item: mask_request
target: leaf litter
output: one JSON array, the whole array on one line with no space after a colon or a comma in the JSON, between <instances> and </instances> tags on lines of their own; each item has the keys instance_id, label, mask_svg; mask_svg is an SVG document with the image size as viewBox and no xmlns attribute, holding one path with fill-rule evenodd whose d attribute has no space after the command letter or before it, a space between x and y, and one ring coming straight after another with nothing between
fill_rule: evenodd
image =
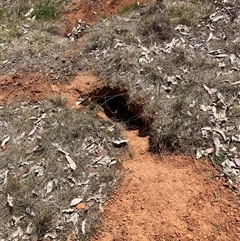
<instances>
[{"instance_id":1,"label":"leaf litter","mask_svg":"<svg viewBox=\"0 0 240 241\"><path fill-rule=\"evenodd\" d=\"M75 238L87 239L97 223L98 213L103 211L103 205L121 177L121 169L114 167L117 162L116 153L120 151L111 140L116 139L122 140L116 126L110 122L95 121L93 112L80 112L55 106L51 101L42 101L36 106L31 106L25 102L18 106L5 107L0 110L1 121L6 121L5 130L10 134L1 137L3 145L7 143L11 135L11 142L6 150L1 152L0 179L0 193L1 205L0 212L4 224L0 229L0 239L9 240L37 240L42 239L65 240L70 230ZM6 118L4 113L10 111L11 115ZM12 220L15 220L13 225Z\"/></svg>"},{"instance_id":2,"label":"leaf litter","mask_svg":"<svg viewBox=\"0 0 240 241\"><path fill-rule=\"evenodd\" d=\"M89 54L81 50L81 66L89 65L92 70L99 74L131 86L131 92L133 96L138 94L149 101L148 108L154 105L153 115L157 121L153 125L151 137L155 136L159 142L166 132L165 128L169 123L173 124L175 120L172 116L166 118L166 110L155 107L159 104L178 100L178 95L185 97L181 88L192 84L201 89L202 98L191 97L196 89L190 88L185 90L188 97L186 102L187 112L180 108L180 114L175 110L174 117L178 118L187 117L184 131L190 136L195 135L200 136L200 141L194 143L194 152L198 158L208 155L228 178L233 189L239 189L239 146L240 138L239 109L240 103L239 82L237 78L239 70L239 60L238 48L239 40L238 31L228 31L228 26L233 22L232 26L233 30L239 29L239 17L234 16L237 6L228 7L224 4L217 7L215 12L201 22L194 28L185 24L176 25L173 36L167 38L162 41L147 43L141 35L131 28L131 23L137 20L135 15L117 17L118 22L112 29L110 20L103 20L104 24L112 31L118 34L116 39L112 33L108 33L115 48L110 48L103 34L95 43ZM18 122L17 133L13 129L13 121L0 120L2 148L5 151L0 154L3 161L0 168L0 187L2 203L12 204L11 197L14 201L12 218L22 225L15 225L5 216L12 211L1 206L1 213L6 225L0 229L0 238L7 240L26 240L32 235L30 240L36 240L40 237L57 239L66 232L65 223L73 225L73 236L80 237L87 236L94 218L93 209L103 210L102 205L108 197L104 194L115 185L119 177L117 171L113 179L109 173L110 169L118 162L109 149L109 145L125 145L127 141L114 137L110 139L103 133L99 135L102 129L110 134L115 134L116 127L111 124L106 126L98 123L97 130L93 131L96 127L89 116L83 113L85 120L76 130L71 129L72 123L64 123L66 118L56 121L58 115L63 113L62 108L52 107L43 108L41 104L31 108L34 114L28 112L28 107L22 105L15 109L12 114ZM196 129L187 122L191 117L201 118L200 113L207 114L208 120L200 128ZM89 208L77 210L70 205L73 200L82 200ZM172 141L178 147L185 141L184 136L179 132L174 134ZM15 67L14 61L5 60L2 68L4 72L11 66ZM236 50L229 53L220 41L227 41ZM207 62L207 77L204 68L199 70L195 63ZM64 136L64 140L58 137L66 127L69 135ZM127 61L123 54L134 55L134 62L130 59ZM41 206L47 207L42 217L39 212ZM103 23L97 24L93 31L103 28ZM71 140L80 136L80 140L75 145ZM193 146L187 146L182 149L188 153ZM32 186L30 191L23 188L26 184ZM122 31L123 23L130 28ZM3 142L8 136L12 138L7 143ZM141 18L144 13L137 13L137 18ZM152 67L157 75L151 76ZM83 125L88 131L81 133ZM54 220L55 226L49 221L49 217ZM165 105L167 111L171 113L171 108ZM18 156L19 151L22 160L16 160ZM70 37L74 39L79 37L74 37L74 30ZM68 75L68 71L64 69L63 75ZM61 204L60 208L55 212L55 207ZM45 71L51 73L51 66ZM58 167L58 175L53 175ZM76 60L79 56L75 55L72 60ZM133 37L133 43L127 41ZM229 87L234 87L232 91L228 91ZM127 83L131 78L134 83ZM131 35L123 35L129 31ZM115 54L121 57L115 59ZM70 117L68 111L65 117ZM66 191L68 195L61 195ZM24 226L21 222L24 217ZM54 135L55 130L59 135ZM162 140L165 145L167 140ZM32 196L36 201L31 201ZM158 119L162 119L159 125ZM102 174L99 169L103 170Z\"/></svg>"},{"instance_id":3,"label":"leaf litter","mask_svg":"<svg viewBox=\"0 0 240 241\"><path fill-rule=\"evenodd\" d=\"M96 74L108 79L111 85L125 84L128 88L133 97L132 102L136 98L147 100L144 109L146 113L151 113L155 121L151 127L150 140L150 150L161 152L165 148L171 151L182 151L193 154L199 159L205 156L209 157L213 162L228 178L232 189L239 192L240 188L240 175L239 160L240 156L239 135L240 127L239 118L240 102L239 81L239 33L240 22L238 1L233 4L224 1L211 5L211 13L199 20L197 27L187 24L179 23L174 26L169 22L167 26L164 25L169 13L167 9L172 7L171 3L164 6L153 3L144 8L126 15L101 21L88 30L92 40L92 48L88 41L85 45L85 49L74 56L78 61ZM159 23L160 27L151 35L149 25L144 25L148 20L154 22L154 17L163 15ZM157 35L165 26L165 33L172 33L162 39ZM145 27L149 34L144 36ZM137 17L139 25L134 24ZM115 146L122 142L115 141ZM188 139L192 137L192 142Z\"/></svg>"}]
</instances>

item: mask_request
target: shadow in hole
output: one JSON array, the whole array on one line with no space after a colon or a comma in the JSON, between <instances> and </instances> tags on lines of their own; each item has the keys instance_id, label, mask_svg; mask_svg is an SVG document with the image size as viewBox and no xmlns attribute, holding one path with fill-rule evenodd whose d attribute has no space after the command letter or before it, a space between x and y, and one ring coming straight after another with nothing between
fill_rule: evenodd
<instances>
[{"instance_id":1,"label":"shadow in hole","mask_svg":"<svg viewBox=\"0 0 240 241\"><path fill-rule=\"evenodd\" d=\"M112 96L108 96L102 97L96 101L104 110L105 113L111 120L119 122L123 124L127 130L139 130L139 136L147 136L149 133L149 128L147 124L143 122L140 115L137 115L129 111L129 107L125 100L121 96L113 95Z\"/></svg>"}]
</instances>

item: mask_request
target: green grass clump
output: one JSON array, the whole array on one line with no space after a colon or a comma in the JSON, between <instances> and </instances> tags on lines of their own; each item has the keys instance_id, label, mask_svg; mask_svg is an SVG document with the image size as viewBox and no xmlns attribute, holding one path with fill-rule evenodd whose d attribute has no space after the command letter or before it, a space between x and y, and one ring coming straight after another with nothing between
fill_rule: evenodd
<instances>
[{"instance_id":1,"label":"green grass clump","mask_svg":"<svg viewBox=\"0 0 240 241\"><path fill-rule=\"evenodd\" d=\"M214 3L210 1L206 1L202 0L204 1L183 2L176 2L167 6L167 10L172 20L175 24L181 24L189 26L197 26L198 23L203 19L210 15L213 11L214 10L213 5Z\"/></svg>"},{"instance_id":2,"label":"green grass clump","mask_svg":"<svg viewBox=\"0 0 240 241\"><path fill-rule=\"evenodd\" d=\"M4 17L4 10L2 9L0 9L0 19L1 21Z\"/></svg>"},{"instance_id":3,"label":"green grass clump","mask_svg":"<svg viewBox=\"0 0 240 241\"><path fill-rule=\"evenodd\" d=\"M36 6L33 13L36 17L37 20L52 20L57 18L58 13L56 7L48 1L46 2L44 2L37 5Z\"/></svg>"},{"instance_id":4,"label":"green grass clump","mask_svg":"<svg viewBox=\"0 0 240 241\"><path fill-rule=\"evenodd\" d=\"M120 10L120 14L125 15L123 14L127 14L135 10L139 7L139 5L136 1L135 3L130 4L123 6L124 7Z\"/></svg>"},{"instance_id":5,"label":"green grass clump","mask_svg":"<svg viewBox=\"0 0 240 241\"><path fill-rule=\"evenodd\" d=\"M42 24L45 22L52 22L57 20L61 15L63 13L64 1L60 0L61 1L46 0L42 1L35 0L31 0L27 1L23 0L18 1L14 0L15 1L9 1L5 4L0 5L0 19L1 23L0 30L0 42L5 43L11 42L15 38L19 38L24 35L23 27L26 26L28 31L33 29L42 31ZM32 8L33 12L29 12ZM41 24L38 24L39 21ZM25 14L30 13L27 15Z\"/></svg>"}]
</instances>

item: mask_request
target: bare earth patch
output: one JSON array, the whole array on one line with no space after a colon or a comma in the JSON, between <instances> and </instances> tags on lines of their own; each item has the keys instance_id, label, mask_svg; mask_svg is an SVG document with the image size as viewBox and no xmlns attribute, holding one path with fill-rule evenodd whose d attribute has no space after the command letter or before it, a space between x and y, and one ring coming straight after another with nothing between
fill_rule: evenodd
<instances>
[{"instance_id":1,"label":"bare earth patch","mask_svg":"<svg viewBox=\"0 0 240 241\"><path fill-rule=\"evenodd\" d=\"M5 104L10 103L17 101L29 101L33 102L49 98L60 95L67 98L70 105L73 106L75 105L81 93L86 93L96 85L97 79L92 75L86 72L81 72L73 78L73 80L69 83L63 83L56 81L52 81L50 77L47 77L39 73L19 73L12 75L4 75L0 76L0 104L3 103Z\"/></svg>"},{"instance_id":2,"label":"bare earth patch","mask_svg":"<svg viewBox=\"0 0 240 241\"><path fill-rule=\"evenodd\" d=\"M123 164L129 171L119 188L105 205L105 212L103 216L103 224L102 231L90 240L95 240L107 241L114 240L118 241L123 240L214 240L239 240L240 237L239 200L235 194L225 187L224 180L218 177L218 173L207 161L201 162L194 160L188 156L180 155L168 155L163 158L153 155L148 152L148 142L147 137L138 137L136 131L125 132L125 136L129 143L130 149L133 153L133 158L124 157Z\"/></svg>"},{"instance_id":3,"label":"bare earth patch","mask_svg":"<svg viewBox=\"0 0 240 241\"><path fill-rule=\"evenodd\" d=\"M118 1L114 0L106 1L96 1L74 0L68 8L68 14L66 14L65 20L67 28L66 29L67 34L76 24L79 19L83 19L86 23L91 25L104 17L108 17L115 14L119 13L125 6L129 6L134 4L138 1L132 0L124 0ZM137 2L140 4L146 2L143 0Z\"/></svg>"}]
</instances>

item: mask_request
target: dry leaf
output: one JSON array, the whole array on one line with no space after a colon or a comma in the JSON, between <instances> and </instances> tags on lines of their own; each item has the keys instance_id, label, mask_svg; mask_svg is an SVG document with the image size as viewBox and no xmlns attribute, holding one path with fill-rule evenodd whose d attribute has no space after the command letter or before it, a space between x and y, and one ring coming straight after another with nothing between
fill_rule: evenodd
<instances>
[{"instance_id":1,"label":"dry leaf","mask_svg":"<svg viewBox=\"0 0 240 241\"><path fill-rule=\"evenodd\" d=\"M213 37L213 33L211 31L209 35L209 36L206 42L209 42Z\"/></svg>"},{"instance_id":2,"label":"dry leaf","mask_svg":"<svg viewBox=\"0 0 240 241\"><path fill-rule=\"evenodd\" d=\"M13 206L13 197L8 194L7 197L7 202L8 206L12 208Z\"/></svg>"},{"instance_id":3,"label":"dry leaf","mask_svg":"<svg viewBox=\"0 0 240 241\"><path fill-rule=\"evenodd\" d=\"M10 140L10 136L6 136L8 137L4 138L1 144L2 151L3 150L7 149L6 148L6 143Z\"/></svg>"},{"instance_id":4,"label":"dry leaf","mask_svg":"<svg viewBox=\"0 0 240 241\"><path fill-rule=\"evenodd\" d=\"M81 202L82 202L83 199L81 198L76 198L72 200L70 204L71 207L75 206Z\"/></svg>"},{"instance_id":5,"label":"dry leaf","mask_svg":"<svg viewBox=\"0 0 240 241\"><path fill-rule=\"evenodd\" d=\"M71 169L74 170L76 170L77 167L75 162L71 159L69 155L66 155L66 158L69 164Z\"/></svg>"},{"instance_id":6,"label":"dry leaf","mask_svg":"<svg viewBox=\"0 0 240 241\"><path fill-rule=\"evenodd\" d=\"M46 194L50 193L51 191L52 193L53 185L53 181L49 181L46 186Z\"/></svg>"},{"instance_id":7,"label":"dry leaf","mask_svg":"<svg viewBox=\"0 0 240 241\"><path fill-rule=\"evenodd\" d=\"M85 218L82 222L82 232L85 236L86 230L86 220Z\"/></svg>"},{"instance_id":8,"label":"dry leaf","mask_svg":"<svg viewBox=\"0 0 240 241\"><path fill-rule=\"evenodd\" d=\"M34 126L32 130L29 132L28 136L29 136L33 135L36 131L38 127L36 126Z\"/></svg>"}]
</instances>

